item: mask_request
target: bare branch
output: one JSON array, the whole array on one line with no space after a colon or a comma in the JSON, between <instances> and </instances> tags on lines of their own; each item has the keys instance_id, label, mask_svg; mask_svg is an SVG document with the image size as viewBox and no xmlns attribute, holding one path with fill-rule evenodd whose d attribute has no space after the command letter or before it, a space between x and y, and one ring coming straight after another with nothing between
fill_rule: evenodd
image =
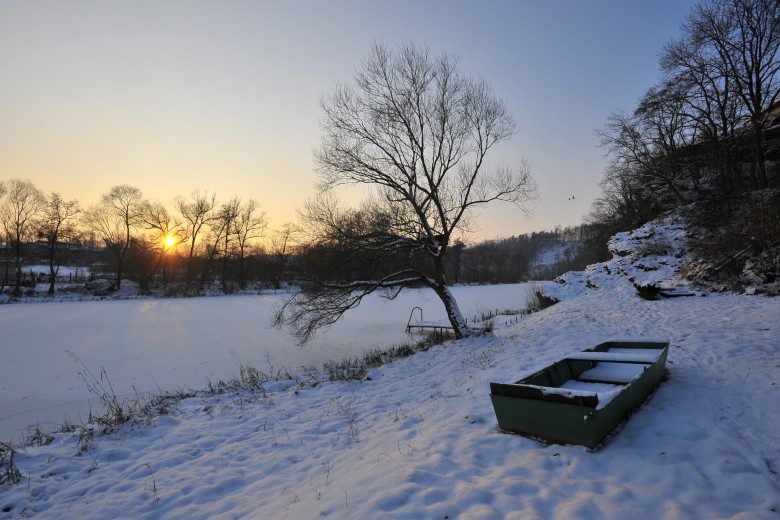
<instances>
[{"instance_id":1,"label":"bare branch","mask_svg":"<svg viewBox=\"0 0 780 520\"><path fill-rule=\"evenodd\" d=\"M316 297L301 295L290 300L278 317L283 321L289 319L298 337L307 338L319 327L329 325L370 292L388 287L397 288L411 282L396 273L410 273L411 279L433 288L442 300L458 337L469 332L446 285L444 262L453 235L466 231L474 209L496 201L511 203L528 212L538 193L526 162L516 168L502 167L487 169L485 159L490 150L513 135L516 125L504 102L493 93L487 82L464 75L458 68L458 58L445 54L434 56L427 48L408 43L394 50L382 44L375 44L350 85L341 84L321 100L321 145L315 153L320 195L308 202L301 215L313 243L319 250L318 271L329 261L328 251L336 258L326 280L314 280ZM341 208L330 192L339 185L367 186L373 194L358 209ZM373 282L354 282L333 286L331 280L348 280L369 268L376 274Z\"/></svg>"}]
</instances>

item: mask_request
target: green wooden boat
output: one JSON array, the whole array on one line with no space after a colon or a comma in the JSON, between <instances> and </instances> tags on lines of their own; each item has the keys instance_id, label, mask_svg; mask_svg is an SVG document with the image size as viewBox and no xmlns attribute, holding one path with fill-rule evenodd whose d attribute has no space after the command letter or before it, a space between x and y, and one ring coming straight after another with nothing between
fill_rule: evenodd
<instances>
[{"instance_id":1,"label":"green wooden boat","mask_svg":"<svg viewBox=\"0 0 780 520\"><path fill-rule=\"evenodd\" d=\"M593 449L635 409L643 403L659 384L664 374L669 341L609 341L581 352L570 354L558 361L511 384L491 383L491 398L500 429L554 443L583 445Z\"/></svg>"}]
</instances>

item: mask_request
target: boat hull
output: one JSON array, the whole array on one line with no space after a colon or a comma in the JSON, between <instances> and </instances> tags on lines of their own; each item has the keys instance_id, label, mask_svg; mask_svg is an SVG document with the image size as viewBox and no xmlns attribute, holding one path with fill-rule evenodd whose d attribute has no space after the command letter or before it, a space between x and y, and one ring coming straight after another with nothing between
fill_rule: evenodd
<instances>
[{"instance_id":1,"label":"boat hull","mask_svg":"<svg viewBox=\"0 0 780 520\"><path fill-rule=\"evenodd\" d=\"M595 448L653 392L664 375L669 342L611 341L581 352L572 354L511 384L491 383L491 398L500 429L521 434L551 443L574 444Z\"/></svg>"}]
</instances>

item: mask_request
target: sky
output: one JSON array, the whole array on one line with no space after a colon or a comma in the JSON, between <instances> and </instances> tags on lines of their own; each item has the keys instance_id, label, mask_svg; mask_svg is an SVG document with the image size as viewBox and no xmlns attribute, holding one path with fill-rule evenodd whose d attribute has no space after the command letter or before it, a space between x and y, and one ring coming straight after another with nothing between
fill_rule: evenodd
<instances>
[{"instance_id":1,"label":"sky","mask_svg":"<svg viewBox=\"0 0 780 520\"><path fill-rule=\"evenodd\" d=\"M485 79L514 115L519 132L494 150L493 160L511 165L527 160L540 189L540 199L529 218L512 205L498 204L480 211L472 240L491 239L579 224L597 196L606 161L594 133L616 108L631 110L645 90L658 81L657 55L665 43L679 35L681 22L694 4L693 0L630 1L626 0L481 1L403 0L390 2L347 0L320 1L32 1L2 0L0 12L0 180L27 179L47 193L55 191L88 207L117 183L139 187L147 198L166 203L197 190L213 192L223 202L234 196L259 201L274 229L297 219L297 209L315 193L313 151L319 144L320 99L339 82L349 83L375 40L393 46L410 41L459 56L462 70Z\"/></svg>"}]
</instances>

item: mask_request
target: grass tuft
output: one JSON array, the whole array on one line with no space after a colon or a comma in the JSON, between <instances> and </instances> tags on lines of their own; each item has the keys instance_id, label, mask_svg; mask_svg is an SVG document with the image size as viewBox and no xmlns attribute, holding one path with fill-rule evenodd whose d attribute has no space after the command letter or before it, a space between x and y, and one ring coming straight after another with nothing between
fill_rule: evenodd
<instances>
[{"instance_id":1,"label":"grass tuft","mask_svg":"<svg viewBox=\"0 0 780 520\"><path fill-rule=\"evenodd\" d=\"M0 442L0 485L6 484L17 485L23 477L14 463L15 450L7 443Z\"/></svg>"}]
</instances>

